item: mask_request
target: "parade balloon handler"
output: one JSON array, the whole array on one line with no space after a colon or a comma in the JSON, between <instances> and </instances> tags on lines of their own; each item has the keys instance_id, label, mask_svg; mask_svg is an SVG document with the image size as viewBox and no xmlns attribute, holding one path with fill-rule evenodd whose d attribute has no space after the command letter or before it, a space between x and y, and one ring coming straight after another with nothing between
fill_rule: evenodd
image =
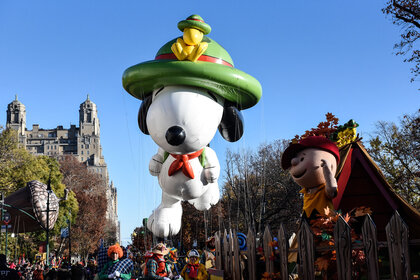
<instances>
[{"instance_id":1,"label":"parade balloon handler","mask_svg":"<svg viewBox=\"0 0 420 280\"><path fill-rule=\"evenodd\" d=\"M147 260L145 273L144 274L146 278L151 279L162 279L166 280L171 279L172 273L169 267L166 263L164 256L168 254L169 250L164 243L158 243L152 250L153 255Z\"/></svg>"},{"instance_id":2,"label":"parade balloon handler","mask_svg":"<svg viewBox=\"0 0 420 280\"><path fill-rule=\"evenodd\" d=\"M184 35L170 41L160 48L153 60L135 65L125 70L122 81L124 89L134 97L143 101L139 109L138 120L140 130L145 134L150 135L155 143L159 146L158 153L153 156L149 164L149 170L152 176L157 176L162 192L162 200L147 221L147 226L158 238L177 234L181 227L182 208L181 201L187 201L200 211L207 210L219 201L219 191L218 180L220 173L220 166L216 153L208 146L218 129L224 139L231 142L239 140L243 133L243 120L241 111L257 104L262 94L261 85L255 78L234 67L233 61L228 52L216 42L205 35L210 33L211 27L199 15L193 15L178 23L178 28Z\"/></svg>"},{"instance_id":3,"label":"parade balloon handler","mask_svg":"<svg viewBox=\"0 0 420 280\"><path fill-rule=\"evenodd\" d=\"M209 278L209 276L204 265L200 263L199 262L200 255L196 249L192 249L188 254L189 260L187 264L186 264L181 273L181 276L186 280L192 279L205 280Z\"/></svg>"},{"instance_id":4,"label":"parade balloon handler","mask_svg":"<svg viewBox=\"0 0 420 280\"><path fill-rule=\"evenodd\" d=\"M133 269L133 264L131 259L125 259L120 261L119 259L123 257L123 251L119 244L114 245L109 247L107 252L108 256L111 260L104 266L99 274L99 279L131 279L131 273Z\"/></svg>"},{"instance_id":5,"label":"parade balloon handler","mask_svg":"<svg viewBox=\"0 0 420 280\"><path fill-rule=\"evenodd\" d=\"M40 263L36 264L35 268L36 268L32 275L32 280L43 280L44 278L44 270L42 269L42 265L43 264Z\"/></svg>"},{"instance_id":6,"label":"parade balloon handler","mask_svg":"<svg viewBox=\"0 0 420 280\"><path fill-rule=\"evenodd\" d=\"M201 255L200 259L200 263L204 264L206 269L215 267L215 238L213 235L206 240L206 247Z\"/></svg>"},{"instance_id":7,"label":"parade balloon handler","mask_svg":"<svg viewBox=\"0 0 420 280\"><path fill-rule=\"evenodd\" d=\"M294 181L303 188L300 192L304 194L303 201L303 216L308 222L313 219L316 219L318 214L323 214L327 206L330 210L334 210L332 199L336 197L337 193L337 183L335 176L338 164L340 160L339 150L335 143L322 136L309 136L300 140L296 143L292 143L284 152L281 160L282 168L289 171Z\"/></svg>"},{"instance_id":8,"label":"parade balloon handler","mask_svg":"<svg viewBox=\"0 0 420 280\"><path fill-rule=\"evenodd\" d=\"M178 261L178 250L175 248L170 248L169 252L165 257L167 265L169 266L171 270L173 275L174 275L174 279L180 276L180 272L182 269L179 262Z\"/></svg>"}]
</instances>

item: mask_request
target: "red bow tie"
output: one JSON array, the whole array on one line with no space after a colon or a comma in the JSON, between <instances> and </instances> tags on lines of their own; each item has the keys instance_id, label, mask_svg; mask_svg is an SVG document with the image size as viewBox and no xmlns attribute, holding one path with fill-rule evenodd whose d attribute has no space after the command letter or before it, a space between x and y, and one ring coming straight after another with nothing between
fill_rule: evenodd
<instances>
[{"instance_id":1,"label":"red bow tie","mask_svg":"<svg viewBox=\"0 0 420 280\"><path fill-rule=\"evenodd\" d=\"M181 169L184 175L192 179L194 179L194 173L190 163L189 164L189 160L199 157L202 153L203 149L191 154L179 155L175 154L171 154L175 159L175 160L170 166L168 171L168 175L171 176L175 173Z\"/></svg>"}]
</instances>

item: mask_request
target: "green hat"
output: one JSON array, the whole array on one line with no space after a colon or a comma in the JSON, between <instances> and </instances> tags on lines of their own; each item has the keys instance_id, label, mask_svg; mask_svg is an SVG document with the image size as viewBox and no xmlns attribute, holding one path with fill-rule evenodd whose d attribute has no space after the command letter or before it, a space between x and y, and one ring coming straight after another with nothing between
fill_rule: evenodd
<instances>
[{"instance_id":1,"label":"green hat","mask_svg":"<svg viewBox=\"0 0 420 280\"><path fill-rule=\"evenodd\" d=\"M262 89L260 83L253 77L233 67L233 62L228 52L216 42L208 37L204 36L202 42L206 42L208 46L205 52L200 56L196 62L178 60L171 49L172 44L178 39L176 38L170 41L160 48L154 60L148 61L132 66L125 70L122 80L123 86L126 91L133 96L141 100L152 94L153 90L166 86L177 85L183 85L203 88L233 103L240 109L247 109L257 104L262 94Z\"/></svg>"},{"instance_id":2,"label":"green hat","mask_svg":"<svg viewBox=\"0 0 420 280\"><path fill-rule=\"evenodd\" d=\"M180 21L178 24L178 26L179 30L183 32L185 28L194 28L199 30L203 32L205 36L211 32L211 26L204 22L204 20L198 15L191 15L185 20Z\"/></svg>"}]
</instances>

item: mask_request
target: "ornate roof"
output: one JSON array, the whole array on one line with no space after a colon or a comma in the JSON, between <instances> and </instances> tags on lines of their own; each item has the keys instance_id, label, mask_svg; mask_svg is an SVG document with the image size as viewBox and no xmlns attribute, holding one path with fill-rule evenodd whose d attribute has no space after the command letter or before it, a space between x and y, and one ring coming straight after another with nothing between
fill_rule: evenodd
<instances>
[{"instance_id":1,"label":"ornate roof","mask_svg":"<svg viewBox=\"0 0 420 280\"><path fill-rule=\"evenodd\" d=\"M340 153L341 160L337 170L338 190L338 195L333 201L335 209L341 209L342 213L346 213L357 207L363 206L370 207L373 211L372 216L377 228L378 236L379 240L386 240L385 228L389 220L396 210L401 216L408 226L410 233L410 238L420 238L420 213L400 196L395 191L392 186L388 183L384 175L378 166L370 156L360 141L356 141L341 148Z\"/></svg>"}]
</instances>

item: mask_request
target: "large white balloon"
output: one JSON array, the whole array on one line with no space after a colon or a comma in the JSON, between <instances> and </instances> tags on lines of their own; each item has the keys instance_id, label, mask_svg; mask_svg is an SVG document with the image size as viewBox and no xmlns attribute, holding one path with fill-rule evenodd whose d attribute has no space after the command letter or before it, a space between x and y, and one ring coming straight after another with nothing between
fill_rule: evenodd
<instances>
[{"instance_id":1,"label":"large white balloon","mask_svg":"<svg viewBox=\"0 0 420 280\"><path fill-rule=\"evenodd\" d=\"M148 110L146 119L148 130L153 140L159 147L158 153L153 156L149 165L149 171L154 176L158 176L160 186L162 190L162 201L149 218L147 226L155 235L162 237L176 234L180 231L182 211L181 201L186 200L199 210L206 210L219 201L219 189L217 181L220 174L220 166L216 154L208 145L214 136L223 116L223 100L219 97L214 96L203 89L185 86L168 86L153 93L152 103Z\"/></svg>"}]
</instances>

